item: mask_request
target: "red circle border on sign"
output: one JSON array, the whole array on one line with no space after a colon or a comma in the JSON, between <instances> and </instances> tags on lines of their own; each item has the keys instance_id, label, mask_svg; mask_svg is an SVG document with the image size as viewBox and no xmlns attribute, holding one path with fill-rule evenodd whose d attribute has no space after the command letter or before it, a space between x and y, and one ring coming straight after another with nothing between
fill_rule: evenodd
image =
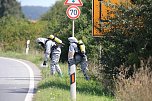
<instances>
[{"instance_id":1,"label":"red circle border on sign","mask_svg":"<svg viewBox=\"0 0 152 101\"><path fill-rule=\"evenodd\" d=\"M78 18L79 17L81 12L79 8L77 6L73 5L72 5L68 7L66 11L67 16L71 19L73 19L73 20ZM78 11L78 15L75 17L71 17L68 12L70 8L76 8Z\"/></svg>"}]
</instances>

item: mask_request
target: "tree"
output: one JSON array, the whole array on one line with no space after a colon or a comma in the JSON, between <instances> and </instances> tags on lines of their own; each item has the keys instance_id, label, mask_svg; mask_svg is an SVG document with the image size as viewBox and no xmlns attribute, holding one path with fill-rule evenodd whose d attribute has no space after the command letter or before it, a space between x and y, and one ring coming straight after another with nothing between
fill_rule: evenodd
<instances>
[{"instance_id":1,"label":"tree","mask_svg":"<svg viewBox=\"0 0 152 101\"><path fill-rule=\"evenodd\" d=\"M12 16L19 17L23 17L23 13L21 12L21 8L20 3L19 3L15 0L0 0L0 18L4 16Z\"/></svg>"}]
</instances>

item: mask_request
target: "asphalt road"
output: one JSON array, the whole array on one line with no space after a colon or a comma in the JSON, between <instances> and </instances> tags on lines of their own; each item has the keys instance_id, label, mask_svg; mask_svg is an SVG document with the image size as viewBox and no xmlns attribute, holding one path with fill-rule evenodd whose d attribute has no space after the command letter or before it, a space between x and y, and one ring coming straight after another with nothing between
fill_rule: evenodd
<instances>
[{"instance_id":1,"label":"asphalt road","mask_svg":"<svg viewBox=\"0 0 152 101\"><path fill-rule=\"evenodd\" d=\"M41 77L39 69L33 64L30 62L24 60L20 60L7 58L0 57L0 101L32 101L33 95L35 93L38 81L39 82L41 78Z\"/></svg>"}]
</instances>

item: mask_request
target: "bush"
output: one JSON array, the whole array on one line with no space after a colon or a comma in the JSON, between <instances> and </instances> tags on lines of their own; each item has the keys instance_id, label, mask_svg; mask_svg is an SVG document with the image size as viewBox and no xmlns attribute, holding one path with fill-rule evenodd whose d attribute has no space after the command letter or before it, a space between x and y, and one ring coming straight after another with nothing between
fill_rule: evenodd
<instances>
[{"instance_id":1,"label":"bush","mask_svg":"<svg viewBox=\"0 0 152 101\"><path fill-rule=\"evenodd\" d=\"M45 25L45 23L41 21L34 23L21 18L9 17L3 17L1 18L0 19L0 31L1 29L0 36L0 46L1 50L6 51L12 51L23 52L23 50L25 50L26 45L26 41L29 40L31 40L30 47L31 49L34 48L35 43L35 39L41 34L43 33Z\"/></svg>"}]
</instances>

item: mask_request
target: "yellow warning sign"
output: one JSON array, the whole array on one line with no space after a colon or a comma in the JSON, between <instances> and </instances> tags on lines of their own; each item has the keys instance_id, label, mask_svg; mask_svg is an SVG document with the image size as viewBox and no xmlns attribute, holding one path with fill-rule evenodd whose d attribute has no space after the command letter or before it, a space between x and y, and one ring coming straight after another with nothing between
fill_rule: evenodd
<instances>
[{"instance_id":1,"label":"yellow warning sign","mask_svg":"<svg viewBox=\"0 0 152 101\"><path fill-rule=\"evenodd\" d=\"M93 0L92 5L93 3L92 14L92 35L95 37L101 36L105 35L106 32L110 31L111 28L110 23L112 22L109 20L115 16L113 12L116 10L115 7L115 6L120 4L120 1L123 2L129 1L130 0Z\"/></svg>"}]
</instances>

